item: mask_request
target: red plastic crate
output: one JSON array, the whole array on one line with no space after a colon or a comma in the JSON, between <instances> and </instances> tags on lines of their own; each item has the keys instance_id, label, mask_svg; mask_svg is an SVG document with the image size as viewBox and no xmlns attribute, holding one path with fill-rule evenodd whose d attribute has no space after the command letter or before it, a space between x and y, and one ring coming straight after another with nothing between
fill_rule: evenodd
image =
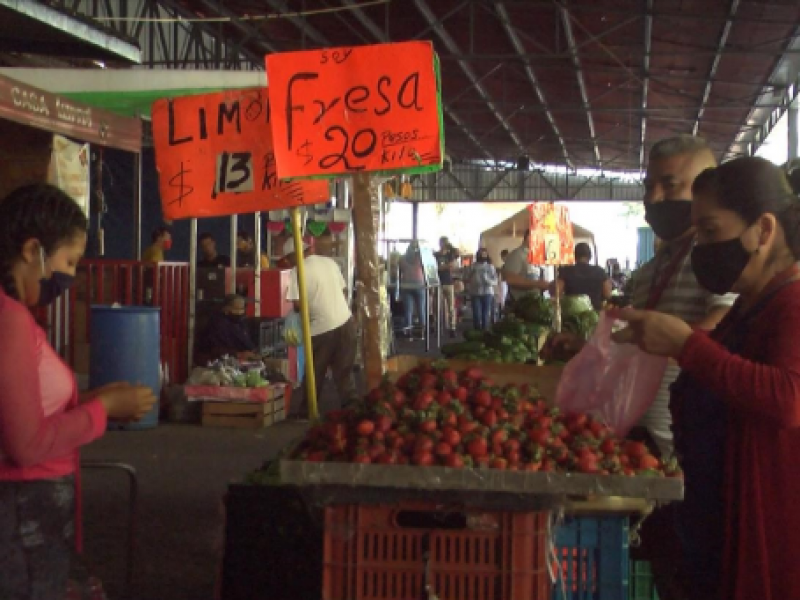
<instances>
[{"instance_id":1,"label":"red plastic crate","mask_svg":"<svg viewBox=\"0 0 800 600\"><path fill-rule=\"evenodd\" d=\"M429 596L444 600L549 600L551 591L547 567L546 539L549 513L537 512L488 511L479 509L443 508L423 503L404 503L397 505L350 505L330 506L325 509L323 576L323 600L418 600Z\"/></svg>"}]
</instances>

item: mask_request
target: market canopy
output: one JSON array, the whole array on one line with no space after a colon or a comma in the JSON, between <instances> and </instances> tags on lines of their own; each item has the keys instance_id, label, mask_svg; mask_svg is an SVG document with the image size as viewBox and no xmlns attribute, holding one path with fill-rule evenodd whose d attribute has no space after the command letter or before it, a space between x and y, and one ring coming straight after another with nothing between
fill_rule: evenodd
<instances>
[{"instance_id":1,"label":"market canopy","mask_svg":"<svg viewBox=\"0 0 800 600\"><path fill-rule=\"evenodd\" d=\"M57 93L70 99L124 116L150 118L152 103L159 99L203 94L233 89L240 89L266 86L267 79L264 71L183 70L103 69L59 69L1 68L0 74L53 93Z\"/></svg>"},{"instance_id":2,"label":"market canopy","mask_svg":"<svg viewBox=\"0 0 800 600\"><path fill-rule=\"evenodd\" d=\"M504 249L512 250L519 244L525 232L530 226L530 214L527 207L481 233L480 240L480 245L487 248L492 259L496 264L500 264L500 254ZM589 243L593 248L596 256L596 247L594 234L589 230L572 222L574 243L583 242Z\"/></svg>"}]
</instances>

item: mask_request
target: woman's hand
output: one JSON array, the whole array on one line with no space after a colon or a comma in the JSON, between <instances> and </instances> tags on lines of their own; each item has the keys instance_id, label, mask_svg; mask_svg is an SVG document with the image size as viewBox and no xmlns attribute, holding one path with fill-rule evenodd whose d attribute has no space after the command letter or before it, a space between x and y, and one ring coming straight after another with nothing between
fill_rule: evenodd
<instances>
[{"instance_id":1,"label":"woman's hand","mask_svg":"<svg viewBox=\"0 0 800 600\"><path fill-rule=\"evenodd\" d=\"M141 385L132 385L124 384L115 384L101 388L96 396L104 405L109 420L130 421L138 421L150 411L157 400L150 387Z\"/></svg>"},{"instance_id":2,"label":"woman's hand","mask_svg":"<svg viewBox=\"0 0 800 600\"><path fill-rule=\"evenodd\" d=\"M651 354L674 358L678 358L686 342L694 331L689 325L679 318L659 312L638 310L627 308L618 312L618 319L628 322L628 327L614 335L615 341L620 342L635 343L643 350Z\"/></svg>"}]
</instances>

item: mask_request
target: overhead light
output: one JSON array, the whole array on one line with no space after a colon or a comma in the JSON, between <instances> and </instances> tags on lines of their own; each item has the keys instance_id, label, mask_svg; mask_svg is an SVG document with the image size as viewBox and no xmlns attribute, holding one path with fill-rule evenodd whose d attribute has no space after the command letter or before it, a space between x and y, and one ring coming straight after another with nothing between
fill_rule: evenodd
<instances>
[{"instance_id":1,"label":"overhead light","mask_svg":"<svg viewBox=\"0 0 800 600\"><path fill-rule=\"evenodd\" d=\"M104 69L106 68L106 64L102 61L98 60L93 60L92 62L97 66L102 69Z\"/></svg>"}]
</instances>

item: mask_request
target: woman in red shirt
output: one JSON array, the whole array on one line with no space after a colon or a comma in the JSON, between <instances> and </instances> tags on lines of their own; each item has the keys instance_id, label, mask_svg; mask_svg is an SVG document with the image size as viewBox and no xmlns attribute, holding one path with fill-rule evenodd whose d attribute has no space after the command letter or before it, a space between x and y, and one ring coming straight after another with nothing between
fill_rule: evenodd
<instances>
[{"instance_id":1,"label":"woman in red shirt","mask_svg":"<svg viewBox=\"0 0 800 600\"><path fill-rule=\"evenodd\" d=\"M148 387L113 384L79 399L73 374L47 342L45 334L36 324L28 308L52 302L71 285L86 244L87 219L76 203L59 189L44 185L22 187L0 202L0 360L0 598L19 600L59 600L66 596L68 570L72 552L75 524L75 480L78 464L77 449L104 434L107 419L136 420L148 412L156 400Z\"/></svg>"},{"instance_id":2,"label":"woman in red shirt","mask_svg":"<svg viewBox=\"0 0 800 600\"><path fill-rule=\"evenodd\" d=\"M783 171L763 158L739 158L702 173L693 184L693 219L698 235L691 262L699 283L715 294L739 293L738 302L712 333L695 330L675 317L654 312L627 310L622 312L643 350L677 359L683 372L673 389L672 402L676 447L686 475L685 501L676 506L677 524L683 546L683 598L710 600L783 600L800 597L800 479L796 463L800 454L800 269L795 265L800 255L800 204Z\"/></svg>"}]
</instances>

